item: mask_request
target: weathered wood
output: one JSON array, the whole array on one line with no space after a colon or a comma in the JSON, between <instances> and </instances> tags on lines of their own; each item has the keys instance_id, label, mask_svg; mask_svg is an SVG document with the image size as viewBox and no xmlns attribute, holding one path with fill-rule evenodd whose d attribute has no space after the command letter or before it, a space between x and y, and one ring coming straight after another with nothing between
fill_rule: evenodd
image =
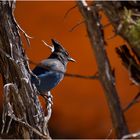
<instances>
[{"instance_id":1,"label":"weathered wood","mask_svg":"<svg viewBox=\"0 0 140 140\"><path fill-rule=\"evenodd\" d=\"M21 37L20 39L19 29L13 15L14 8L15 6L15 2L11 1L1 1L0 4L0 71L2 75L4 83L4 94L3 117L3 128L1 137L3 136L8 138L8 133L6 135L6 129L8 131L7 127L8 127L5 123L7 121L6 118L8 116L14 120L13 124L15 129L11 135L11 138L15 138L30 139L41 138L50 139L49 134L46 125L46 135L44 135L44 118L45 116L37 96L37 91L33 85L31 84L30 77L31 73L30 69L28 65L27 57L22 46ZM9 128L10 130L10 122L9 124Z\"/></svg>"}]
</instances>

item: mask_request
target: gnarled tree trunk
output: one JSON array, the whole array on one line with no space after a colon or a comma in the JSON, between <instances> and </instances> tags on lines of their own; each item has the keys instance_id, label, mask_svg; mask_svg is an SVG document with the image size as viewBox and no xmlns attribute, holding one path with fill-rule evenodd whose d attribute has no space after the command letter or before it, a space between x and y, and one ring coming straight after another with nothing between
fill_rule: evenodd
<instances>
[{"instance_id":1,"label":"gnarled tree trunk","mask_svg":"<svg viewBox=\"0 0 140 140\"><path fill-rule=\"evenodd\" d=\"M37 91L35 87L31 84L30 77L31 71L29 67L27 58L23 48L22 49L22 44L21 39L19 33L19 27L16 22L14 18L13 13L15 6L15 2L13 1L1 1L0 4L0 71L2 75L3 79L4 86L4 92L3 115L2 117L3 125L1 133L1 138L24 138L22 139L29 138L27 139L34 138L41 138L50 139L49 134L47 128L48 127L43 125L45 125L45 119L44 121L45 116L42 109L37 96ZM14 129L9 134L11 122ZM7 116L11 119L7 122Z\"/></svg>"}]
</instances>

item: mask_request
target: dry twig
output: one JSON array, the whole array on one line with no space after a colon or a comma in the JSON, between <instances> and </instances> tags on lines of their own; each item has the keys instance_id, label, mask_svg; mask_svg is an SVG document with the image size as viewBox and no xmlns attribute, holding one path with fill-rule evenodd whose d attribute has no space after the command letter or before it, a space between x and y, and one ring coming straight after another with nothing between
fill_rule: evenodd
<instances>
[{"instance_id":1,"label":"dry twig","mask_svg":"<svg viewBox=\"0 0 140 140\"><path fill-rule=\"evenodd\" d=\"M137 94L132 100L123 110L125 112L129 109L135 104L139 102L140 98L140 92L138 93Z\"/></svg>"}]
</instances>

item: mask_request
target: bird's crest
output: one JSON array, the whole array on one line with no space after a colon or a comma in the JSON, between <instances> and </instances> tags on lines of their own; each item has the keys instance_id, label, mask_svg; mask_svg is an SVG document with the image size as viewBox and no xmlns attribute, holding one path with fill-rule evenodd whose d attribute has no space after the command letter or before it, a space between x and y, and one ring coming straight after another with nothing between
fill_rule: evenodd
<instances>
[{"instance_id":1,"label":"bird's crest","mask_svg":"<svg viewBox=\"0 0 140 140\"><path fill-rule=\"evenodd\" d=\"M51 39L54 49L54 51L58 52L57 51L60 52L58 51L65 50L60 43L53 39Z\"/></svg>"}]
</instances>

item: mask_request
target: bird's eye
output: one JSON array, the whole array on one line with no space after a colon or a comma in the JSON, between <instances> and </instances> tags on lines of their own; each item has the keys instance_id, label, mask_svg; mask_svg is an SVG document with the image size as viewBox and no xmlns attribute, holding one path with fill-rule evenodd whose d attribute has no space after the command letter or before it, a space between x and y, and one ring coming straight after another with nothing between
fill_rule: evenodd
<instances>
[{"instance_id":1,"label":"bird's eye","mask_svg":"<svg viewBox=\"0 0 140 140\"><path fill-rule=\"evenodd\" d=\"M64 51L63 49L62 54L67 57L69 56L69 53L65 50Z\"/></svg>"}]
</instances>

